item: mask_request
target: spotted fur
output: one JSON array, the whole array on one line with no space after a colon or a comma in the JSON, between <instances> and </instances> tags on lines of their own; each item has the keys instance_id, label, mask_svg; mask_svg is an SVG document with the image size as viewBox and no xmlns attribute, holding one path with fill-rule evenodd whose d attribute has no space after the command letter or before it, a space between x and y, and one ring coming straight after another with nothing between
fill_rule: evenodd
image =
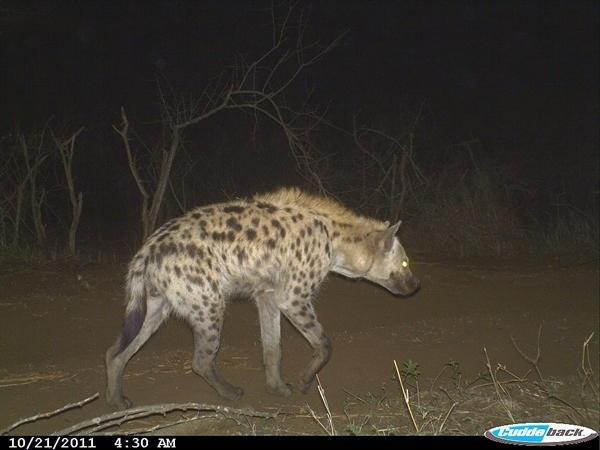
<instances>
[{"instance_id":1,"label":"spotted fur","mask_svg":"<svg viewBox=\"0 0 600 450\"><path fill-rule=\"evenodd\" d=\"M395 235L400 223L393 225L357 215L331 199L311 195L293 188L256 196L251 199L200 207L166 223L149 238L131 261L127 278L125 322L121 334L106 356L108 386L106 396L108 403L122 409L130 407L131 403L122 393L122 376L127 363L169 315L173 314L187 321L193 331L195 347L192 366L223 398L237 401L243 394L243 390L227 382L218 372L215 365L227 301L235 296L249 296L256 302L260 323L268 393L289 397L293 390L281 377L280 317L282 312L314 348L313 358L299 375L297 386L302 393L307 392L315 376L331 358L331 344L316 315L312 301L328 272L335 272L351 278L365 278L386 288L395 294L408 295L419 289L419 281L412 275L404 249Z\"/></svg>"}]
</instances>

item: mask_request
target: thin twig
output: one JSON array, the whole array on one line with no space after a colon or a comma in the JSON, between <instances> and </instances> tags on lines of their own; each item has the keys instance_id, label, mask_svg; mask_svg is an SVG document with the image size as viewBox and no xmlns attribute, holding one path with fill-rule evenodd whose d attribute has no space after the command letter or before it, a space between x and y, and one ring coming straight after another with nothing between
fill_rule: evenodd
<instances>
[{"instance_id":1,"label":"thin twig","mask_svg":"<svg viewBox=\"0 0 600 450\"><path fill-rule=\"evenodd\" d=\"M400 372L398 368L396 360L394 360L394 364L399 382L400 384L404 400L407 407L414 427L417 432L417 434L420 430L416 422L410 406L409 398L408 389L405 390L403 384Z\"/></svg>"},{"instance_id":2,"label":"thin twig","mask_svg":"<svg viewBox=\"0 0 600 450\"><path fill-rule=\"evenodd\" d=\"M273 413L259 412L255 411L250 408L232 408L220 405L215 405L196 403L185 403L183 404L162 404L138 407L112 413L97 417L93 419L82 422L71 427L53 433L52 435L69 435L81 431L83 432L77 434L91 434L115 426L119 426L127 422L144 417L155 415L163 415L175 411L186 411L190 410L216 412L235 420L237 416L246 416L266 418L276 418L280 411ZM119 434L124 434L124 430L119 430Z\"/></svg>"},{"instance_id":3,"label":"thin twig","mask_svg":"<svg viewBox=\"0 0 600 450\"><path fill-rule=\"evenodd\" d=\"M365 400L361 398L350 392L344 388L342 388L342 390L357 400L365 404L368 404Z\"/></svg>"},{"instance_id":4,"label":"thin twig","mask_svg":"<svg viewBox=\"0 0 600 450\"><path fill-rule=\"evenodd\" d=\"M446 415L440 426L438 433L441 433L444 426L448 418L452 411L458 404L457 402L453 403L450 409Z\"/></svg>"},{"instance_id":5,"label":"thin twig","mask_svg":"<svg viewBox=\"0 0 600 450\"><path fill-rule=\"evenodd\" d=\"M306 405L309 411L311 416L328 435L330 435L330 432L326 426L324 425L323 424L316 415L315 413L309 405L308 404Z\"/></svg>"},{"instance_id":6,"label":"thin twig","mask_svg":"<svg viewBox=\"0 0 600 450\"><path fill-rule=\"evenodd\" d=\"M583 386L587 382L597 399L598 397L598 392L595 381L594 374L590 361L589 354L589 343L595 333L591 332L593 333L584 341L582 349L582 357L581 370L583 373L585 378L583 381Z\"/></svg>"},{"instance_id":7,"label":"thin twig","mask_svg":"<svg viewBox=\"0 0 600 450\"><path fill-rule=\"evenodd\" d=\"M328 431L329 435L333 436L338 435L334 427L331 411L330 411L327 400L325 396L325 392L320 382L318 375L316 375L317 383L318 390L322 401L325 407L327 414L328 423L330 431Z\"/></svg>"},{"instance_id":8,"label":"thin twig","mask_svg":"<svg viewBox=\"0 0 600 450\"><path fill-rule=\"evenodd\" d=\"M514 417L511 412L505 404L505 400L501 391L507 394L507 393L497 380L495 375L495 371L492 369L487 352L487 348L484 348L484 352L486 357L486 363L496 391L499 401L503 408L506 412L513 423L515 423Z\"/></svg>"},{"instance_id":9,"label":"thin twig","mask_svg":"<svg viewBox=\"0 0 600 450\"><path fill-rule=\"evenodd\" d=\"M525 355L520 349L515 342L511 334L510 337L513 344L519 353L529 362L533 365L540 379L541 383L545 386L545 383L540 371L538 365L541 355L540 340L542 327L541 323L538 331L537 350L537 356L533 359Z\"/></svg>"},{"instance_id":10,"label":"thin twig","mask_svg":"<svg viewBox=\"0 0 600 450\"><path fill-rule=\"evenodd\" d=\"M496 381L500 386L505 385L516 383L523 383L527 381L526 377L529 372L528 372L523 379L515 379L503 381L500 381L496 379ZM492 383L487 383L476 385L468 388L476 389L488 387L494 385L493 381ZM499 366L498 370L503 370L503 368Z\"/></svg>"},{"instance_id":11,"label":"thin twig","mask_svg":"<svg viewBox=\"0 0 600 450\"><path fill-rule=\"evenodd\" d=\"M433 381L431 385L430 390L433 390L433 388L438 379L440 378L443 373L449 366L446 364L437 376Z\"/></svg>"},{"instance_id":12,"label":"thin twig","mask_svg":"<svg viewBox=\"0 0 600 450\"><path fill-rule=\"evenodd\" d=\"M76 407L80 407L87 403L92 401L99 397L99 393L95 393L95 394L79 402L75 403L70 403L62 407L50 412L44 413L40 413L30 417L22 419L18 421L6 428L0 431L0 435L5 435L12 430L26 423L37 421L39 419L43 419L51 417L61 413L65 411Z\"/></svg>"}]
</instances>

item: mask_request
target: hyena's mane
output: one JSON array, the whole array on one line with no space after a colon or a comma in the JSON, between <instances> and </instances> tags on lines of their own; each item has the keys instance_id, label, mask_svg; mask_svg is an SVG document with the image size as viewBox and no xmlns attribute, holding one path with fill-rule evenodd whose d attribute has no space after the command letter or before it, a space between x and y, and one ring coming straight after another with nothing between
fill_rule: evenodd
<instances>
[{"instance_id":1,"label":"hyena's mane","mask_svg":"<svg viewBox=\"0 0 600 450\"><path fill-rule=\"evenodd\" d=\"M378 220L360 215L354 212L335 200L331 198L311 194L293 186L292 188L282 188L272 193L263 195L258 195L253 199L258 202L265 202L274 204L280 207L301 208L315 212L327 219L334 226L344 229L351 234L364 236L374 231L382 231L388 228L386 224Z\"/></svg>"}]
</instances>

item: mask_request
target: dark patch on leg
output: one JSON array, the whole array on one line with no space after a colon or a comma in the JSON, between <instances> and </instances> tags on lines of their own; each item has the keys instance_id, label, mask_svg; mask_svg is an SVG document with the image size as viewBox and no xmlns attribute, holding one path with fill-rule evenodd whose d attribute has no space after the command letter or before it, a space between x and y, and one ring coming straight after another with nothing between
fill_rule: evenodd
<instances>
[{"instance_id":1,"label":"dark patch on leg","mask_svg":"<svg viewBox=\"0 0 600 450\"><path fill-rule=\"evenodd\" d=\"M146 313L145 302L144 300L142 308L132 311L126 318L120 335L118 348L114 356L119 355L123 350L129 346L129 345L138 334L142 326Z\"/></svg>"}]
</instances>

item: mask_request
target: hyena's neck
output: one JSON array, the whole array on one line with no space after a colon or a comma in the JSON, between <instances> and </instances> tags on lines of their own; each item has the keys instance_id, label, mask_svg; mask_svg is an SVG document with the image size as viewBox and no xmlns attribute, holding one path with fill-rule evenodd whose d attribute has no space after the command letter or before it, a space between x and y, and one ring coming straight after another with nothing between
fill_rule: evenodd
<instances>
[{"instance_id":1,"label":"hyena's neck","mask_svg":"<svg viewBox=\"0 0 600 450\"><path fill-rule=\"evenodd\" d=\"M366 229L361 226L355 226L339 227L340 223L336 221L332 225L333 232L331 233L332 255L332 264L331 271L352 278L364 277L372 265L374 260L374 248L373 235L385 228L383 224L375 230L372 228Z\"/></svg>"},{"instance_id":2,"label":"hyena's neck","mask_svg":"<svg viewBox=\"0 0 600 450\"><path fill-rule=\"evenodd\" d=\"M301 191L293 189L286 189L274 193L260 200L270 201L282 207L292 206L296 209L301 208L307 213L318 218L325 226L327 230L332 251L332 262L331 271L353 278L364 277L374 262L374 245L373 236L387 229L388 224L377 220L359 215L328 198L312 196Z\"/></svg>"}]
</instances>

